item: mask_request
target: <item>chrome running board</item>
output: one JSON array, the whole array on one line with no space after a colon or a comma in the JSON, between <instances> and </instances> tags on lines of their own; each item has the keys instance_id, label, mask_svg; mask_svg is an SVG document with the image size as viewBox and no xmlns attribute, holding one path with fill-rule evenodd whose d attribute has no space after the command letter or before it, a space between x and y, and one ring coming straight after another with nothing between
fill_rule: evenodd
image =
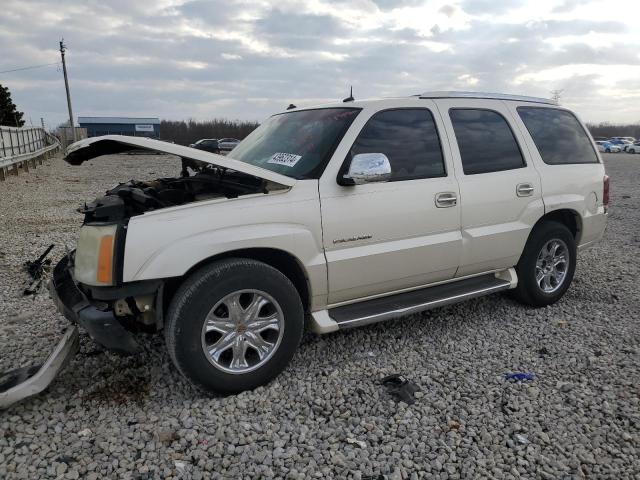
<instances>
[{"instance_id":1,"label":"chrome running board","mask_svg":"<svg viewBox=\"0 0 640 480\"><path fill-rule=\"evenodd\" d=\"M513 268L499 274L489 274L426 288L374 299L329 309L327 314L337 325L338 329L357 327L395 318L451 304L516 287L517 280Z\"/></svg>"}]
</instances>

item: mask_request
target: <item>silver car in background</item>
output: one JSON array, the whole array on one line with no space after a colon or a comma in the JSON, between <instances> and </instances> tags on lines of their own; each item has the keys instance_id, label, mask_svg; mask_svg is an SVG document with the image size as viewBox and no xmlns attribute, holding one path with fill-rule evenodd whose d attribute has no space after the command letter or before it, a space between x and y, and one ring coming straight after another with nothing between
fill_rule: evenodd
<instances>
[{"instance_id":1,"label":"silver car in background","mask_svg":"<svg viewBox=\"0 0 640 480\"><path fill-rule=\"evenodd\" d=\"M223 138L218 140L219 149L224 152L228 152L234 149L240 142L240 140L233 138Z\"/></svg>"}]
</instances>

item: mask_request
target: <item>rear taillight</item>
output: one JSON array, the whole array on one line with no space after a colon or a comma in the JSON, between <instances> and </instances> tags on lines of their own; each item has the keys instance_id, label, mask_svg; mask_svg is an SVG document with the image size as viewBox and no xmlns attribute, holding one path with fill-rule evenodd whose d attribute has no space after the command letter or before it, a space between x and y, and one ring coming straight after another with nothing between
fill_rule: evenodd
<instances>
[{"instance_id":1,"label":"rear taillight","mask_svg":"<svg viewBox=\"0 0 640 480\"><path fill-rule=\"evenodd\" d=\"M603 203L605 211L605 213L608 209L609 203L610 181L610 177L606 174L603 179Z\"/></svg>"}]
</instances>

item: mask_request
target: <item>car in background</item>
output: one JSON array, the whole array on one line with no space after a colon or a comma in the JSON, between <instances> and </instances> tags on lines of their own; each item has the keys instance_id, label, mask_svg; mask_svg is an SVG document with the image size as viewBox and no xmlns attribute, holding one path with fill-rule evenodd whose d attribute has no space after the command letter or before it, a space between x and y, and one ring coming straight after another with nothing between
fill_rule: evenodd
<instances>
[{"instance_id":1,"label":"car in background","mask_svg":"<svg viewBox=\"0 0 640 480\"><path fill-rule=\"evenodd\" d=\"M619 147L622 151L626 151L628 146L633 144L632 143L631 141L622 139L622 137L616 137L618 138L613 138L609 140L609 144L610 143Z\"/></svg>"},{"instance_id":2,"label":"car in background","mask_svg":"<svg viewBox=\"0 0 640 480\"><path fill-rule=\"evenodd\" d=\"M201 139L193 144L188 145L193 148L206 151L212 153L220 153L221 148L218 139Z\"/></svg>"},{"instance_id":3,"label":"car in background","mask_svg":"<svg viewBox=\"0 0 640 480\"><path fill-rule=\"evenodd\" d=\"M233 138L223 138L219 140L218 141L220 150L228 152L229 151L233 150L240 142L240 140Z\"/></svg>"},{"instance_id":4,"label":"car in background","mask_svg":"<svg viewBox=\"0 0 640 480\"><path fill-rule=\"evenodd\" d=\"M635 141L633 144L628 146L626 152L631 154L640 153L640 141Z\"/></svg>"},{"instance_id":5,"label":"car in background","mask_svg":"<svg viewBox=\"0 0 640 480\"><path fill-rule=\"evenodd\" d=\"M597 147L600 152L609 153L618 153L622 151L621 147L617 145L615 145L608 141L597 141L595 142L597 146Z\"/></svg>"}]
</instances>

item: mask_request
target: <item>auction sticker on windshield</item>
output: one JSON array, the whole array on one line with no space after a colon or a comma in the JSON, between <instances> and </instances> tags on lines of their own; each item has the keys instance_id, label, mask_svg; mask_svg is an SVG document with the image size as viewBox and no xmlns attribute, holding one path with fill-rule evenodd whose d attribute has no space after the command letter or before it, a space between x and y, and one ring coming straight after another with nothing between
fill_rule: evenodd
<instances>
[{"instance_id":1,"label":"auction sticker on windshield","mask_svg":"<svg viewBox=\"0 0 640 480\"><path fill-rule=\"evenodd\" d=\"M298 161L302 158L302 156L288 153L282 153L278 152L278 153L273 154L267 163L274 164L284 165L290 167L295 166Z\"/></svg>"}]
</instances>

